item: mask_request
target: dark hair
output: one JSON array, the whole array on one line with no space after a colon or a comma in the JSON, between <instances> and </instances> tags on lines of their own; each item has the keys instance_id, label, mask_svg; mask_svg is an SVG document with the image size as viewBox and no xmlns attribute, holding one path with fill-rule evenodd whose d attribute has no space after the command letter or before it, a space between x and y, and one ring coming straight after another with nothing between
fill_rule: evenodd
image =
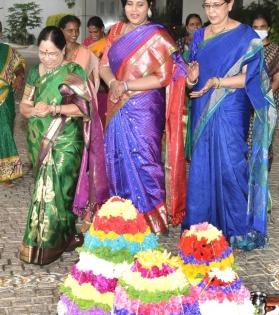
<instances>
[{"instance_id":1,"label":"dark hair","mask_svg":"<svg viewBox=\"0 0 279 315\"><path fill-rule=\"evenodd\" d=\"M261 19L265 20L269 28L270 26L271 28L271 20L270 16L267 15L267 14L260 12L256 12L252 17L251 24L253 24L253 22L257 19Z\"/></svg>"},{"instance_id":2,"label":"dark hair","mask_svg":"<svg viewBox=\"0 0 279 315\"><path fill-rule=\"evenodd\" d=\"M66 44L65 38L61 29L55 26L47 26L41 31L38 37L37 43L38 47L42 41L50 40L59 50L63 50Z\"/></svg>"},{"instance_id":3,"label":"dark hair","mask_svg":"<svg viewBox=\"0 0 279 315\"><path fill-rule=\"evenodd\" d=\"M102 19L98 16L94 16L90 18L89 19L87 23L87 27L94 26L100 29L104 28L104 24Z\"/></svg>"},{"instance_id":4,"label":"dark hair","mask_svg":"<svg viewBox=\"0 0 279 315\"><path fill-rule=\"evenodd\" d=\"M2 33L2 24L0 20L0 33Z\"/></svg>"},{"instance_id":5,"label":"dark hair","mask_svg":"<svg viewBox=\"0 0 279 315\"><path fill-rule=\"evenodd\" d=\"M66 15L64 16L60 19L58 27L62 29L65 29L66 25L71 22L79 24L78 25L79 28L81 26L81 22L79 18L77 16L73 15Z\"/></svg>"},{"instance_id":6,"label":"dark hair","mask_svg":"<svg viewBox=\"0 0 279 315\"><path fill-rule=\"evenodd\" d=\"M199 15L195 13L193 13L189 14L186 18L185 25L187 26L189 23L191 19L191 18L195 18L199 19L199 20L202 26L202 20L200 16L201 15Z\"/></svg>"},{"instance_id":7,"label":"dark hair","mask_svg":"<svg viewBox=\"0 0 279 315\"><path fill-rule=\"evenodd\" d=\"M125 7L126 4L128 0L121 0L123 8L124 7ZM147 0L148 5L150 8L152 4L152 0Z\"/></svg>"}]
</instances>

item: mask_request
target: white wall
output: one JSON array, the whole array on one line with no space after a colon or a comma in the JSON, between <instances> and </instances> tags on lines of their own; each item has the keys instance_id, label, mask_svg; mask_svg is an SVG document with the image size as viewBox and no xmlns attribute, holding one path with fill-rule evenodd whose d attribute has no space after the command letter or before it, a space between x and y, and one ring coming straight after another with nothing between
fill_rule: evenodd
<instances>
[{"instance_id":1,"label":"white wall","mask_svg":"<svg viewBox=\"0 0 279 315\"><path fill-rule=\"evenodd\" d=\"M200 15L204 23L207 20L204 13L204 9L202 7L203 0L183 0L183 10L182 23L185 24L185 20L188 15L192 13L195 13Z\"/></svg>"}]
</instances>

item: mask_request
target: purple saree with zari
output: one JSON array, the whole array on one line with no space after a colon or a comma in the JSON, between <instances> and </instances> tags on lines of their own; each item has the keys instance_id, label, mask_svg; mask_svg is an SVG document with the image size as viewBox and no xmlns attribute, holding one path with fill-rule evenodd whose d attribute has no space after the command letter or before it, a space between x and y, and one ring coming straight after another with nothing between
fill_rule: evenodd
<instances>
[{"instance_id":1,"label":"purple saree with zari","mask_svg":"<svg viewBox=\"0 0 279 315\"><path fill-rule=\"evenodd\" d=\"M108 101L108 107L105 137L106 164L111 194L131 199L133 203L145 216L153 232L166 232L168 223L168 216L172 224L178 224L184 215L186 190L185 185L185 163L183 151L182 114L184 104L185 74L185 67L184 63L176 51L177 49L172 39L162 26L150 23L140 26L128 33L121 36L122 31L125 24L121 22L112 27L108 41L108 46L101 61L103 65L109 65L112 71L118 80L133 80L150 75L155 75L159 78L162 88L143 91L128 91L116 104ZM162 159L162 138L166 129L166 150L165 159L166 173L164 169L164 163Z\"/></svg>"}]
</instances>

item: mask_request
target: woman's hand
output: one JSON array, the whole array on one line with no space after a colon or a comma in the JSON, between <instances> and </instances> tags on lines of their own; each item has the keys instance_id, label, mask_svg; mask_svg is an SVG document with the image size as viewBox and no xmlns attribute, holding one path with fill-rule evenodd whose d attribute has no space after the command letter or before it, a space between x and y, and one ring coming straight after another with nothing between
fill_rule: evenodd
<instances>
[{"instance_id":1,"label":"woman's hand","mask_svg":"<svg viewBox=\"0 0 279 315\"><path fill-rule=\"evenodd\" d=\"M215 88L219 85L218 78L213 77L215 78L210 78L206 83L203 88L198 91L193 91L190 93L190 97L192 98L196 98L200 97L210 90L210 89L214 87Z\"/></svg>"},{"instance_id":2,"label":"woman's hand","mask_svg":"<svg viewBox=\"0 0 279 315\"><path fill-rule=\"evenodd\" d=\"M188 63L186 66L187 72L187 76L188 80L190 83L197 82L199 75L199 66L198 62L194 61L195 62Z\"/></svg>"},{"instance_id":3,"label":"woman's hand","mask_svg":"<svg viewBox=\"0 0 279 315\"><path fill-rule=\"evenodd\" d=\"M36 103L34 108L33 113L34 116L43 117L48 116L46 115L50 114L50 109L49 105L43 102L40 102Z\"/></svg>"},{"instance_id":4,"label":"woman's hand","mask_svg":"<svg viewBox=\"0 0 279 315\"><path fill-rule=\"evenodd\" d=\"M111 83L110 88L111 95L110 100L113 102L117 102L122 95L124 94L125 90L125 88L123 82L118 80L116 80Z\"/></svg>"}]
</instances>

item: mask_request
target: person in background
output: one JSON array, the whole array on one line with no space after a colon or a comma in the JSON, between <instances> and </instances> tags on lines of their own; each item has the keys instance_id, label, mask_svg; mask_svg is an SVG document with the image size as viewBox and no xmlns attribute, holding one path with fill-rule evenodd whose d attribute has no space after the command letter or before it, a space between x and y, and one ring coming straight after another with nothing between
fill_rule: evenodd
<instances>
[{"instance_id":1,"label":"person in background","mask_svg":"<svg viewBox=\"0 0 279 315\"><path fill-rule=\"evenodd\" d=\"M189 59L189 46L192 39L192 37L196 30L202 27L202 21L201 17L197 14L195 13L191 13L193 14L189 14L186 18L185 25L185 34L182 53L183 54L183 58L187 63Z\"/></svg>"},{"instance_id":2,"label":"person in background","mask_svg":"<svg viewBox=\"0 0 279 315\"><path fill-rule=\"evenodd\" d=\"M189 61L189 48L193 35L197 29L201 28L202 26L202 21L201 17L197 14L195 13L191 13L186 17L185 26L185 34L181 51L182 53L183 58L186 63ZM186 127L185 148L185 155L188 161L192 160L191 159L191 147L192 149L191 140L191 108L192 106L191 99L188 97L186 104L187 108L186 117L185 116L186 122Z\"/></svg>"},{"instance_id":3,"label":"person in background","mask_svg":"<svg viewBox=\"0 0 279 315\"><path fill-rule=\"evenodd\" d=\"M86 72L90 81L91 81L94 86L95 90L95 97L99 87L100 82L99 75L99 65L98 58L92 53L91 53L89 49L83 45L79 44L77 41L80 33L80 29L81 23L79 18L73 15L67 15L62 17L60 21L58 26L62 31L64 35L66 42L65 60L78 63Z\"/></svg>"},{"instance_id":4,"label":"person in background","mask_svg":"<svg viewBox=\"0 0 279 315\"><path fill-rule=\"evenodd\" d=\"M89 31L91 34L91 39L94 39L88 47L91 52L100 59L102 56L106 46L107 40L104 31L104 24L101 18L97 16L94 16L89 19L87 24ZM98 110L103 126L105 126L106 115L107 107L107 101L108 89L105 83L101 80L99 89L97 94L98 104Z\"/></svg>"},{"instance_id":5,"label":"person in background","mask_svg":"<svg viewBox=\"0 0 279 315\"><path fill-rule=\"evenodd\" d=\"M21 90L24 83L24 75L25 61L16 51L8 45L0 42L0 68L1 72L0 79L0 151L0 182L4 183L5 186L12 187L13 185L12 181L17 178L22 176L22 164L18 153L13 135L15 115L15 97L14 92L18 92ZM0 21L0 38L2 38L2 25Z\"/></svg>"},{"instance_id":6,"label":"person in background","mask_svg":"<svg viewBox=\"0 0 279 315\"><path fill-rule=\"evenodd\" d=\"M102 19L98 16L94 16L88 19L87 26L89 34L89 36L85 38L83 42L82 43L84 46L89 47L89 46L105 37L105 35L104 31L105 27Z\"/></svg>"},{"instance_id":7,"label":"person in background","mask_svg":"<svg viewBox=\"0 0 279 315\"><path fill-rule=\"evenodd\" d=\"M152 13L150 0L122 0L126 20L113 26L108 37L108 44L101 61L100 73L109 88L109 96L105 135L105 146L107 169L111 195L118 195L125 198L131 199L136 208L143 213L153 232L160 233L166 232L168 228L168 217L173 224L178 224L183 217L185 206L186 183L185 178L186 173L183 143L183 131L182 114L184 105L185 81L185 65L172 38L162 25L151 23L149 19ZM166 181L161 154L161 141L165 129L166 131Z\"/></svg>"},{"instance_id":8,"label":"person in background","mask_svg":"<svg viewBox=\"0 0 279 315\"><path fill-rule=\"evenodd\" d=\"M268 149L271 142L277 115L270 84L263 59L263 49L261 41L251 27L230 18L229 14L234 4L234 0L204 0L203 7L210 23L207 27L199 29L194 33L190 50L190 63L188 69L195 81L188 80L188 86L192 88L190 95L192 99L192 155L189 172L186 214L182 225L182 229L188 228L192 225L206 221L221 229L233 247L244 250L248 250L265 246L267 239L267 215L269 204L268 169ZM252 107L256 112L253 131L253 143L250 161L247 157L248 150L247 139L250 117Z\"/></svg>"},{"instance_id":9,"label":"person in background","mask_svg":"<svg viewBox=\"0 0 279 315\"><path fill-rule=\"evenodd\" d=\"M261 13L257 13L253 18L252 22L252 26L261 39L264 46L264 57L268 68L268 72L271 82L273 93L275 103L278 111L279 107L279 45L270 41L269 35L271 28L271 22L269 18L265 15ZM273 149L271 144L269 151L269 171L271 168L273 156Z\"/></svg>"},{"instance_id":10,"label":"person in background","mask_svg":"<svg viewBox=\"0 0 279 315\"><path fill-rule=\"evenodd\" d=\"M20 251L20 259L25 262L42 265L50 263L58 258L65 251L70 251L82 244L83 238L81 233L77 233L75 225L76 217L71 210L77 185L85 205L90 207L90 202L97 202L99 189L103 186L104 180L104 175L99 179L97 187L90 185L94 181L97 185L98 167L104 168L103 143L101 123L98 128L94 126L96 114L96 104L94 107L94 99L88 87L86 73L81 66L73 62L68 62L64 59L66 43L62 30L54 26L49 26L42 30L38 38L38 51L40 64L33 67L29 72L23 97L20 106L20 113L28 119L27 134L28 151L33 165L35 181L30 207L28 213L26 227ZM88 187L92 188L94 200L89 195ZM96 152L92 154L92 145Z\"/></svg>"}]
</instances>

